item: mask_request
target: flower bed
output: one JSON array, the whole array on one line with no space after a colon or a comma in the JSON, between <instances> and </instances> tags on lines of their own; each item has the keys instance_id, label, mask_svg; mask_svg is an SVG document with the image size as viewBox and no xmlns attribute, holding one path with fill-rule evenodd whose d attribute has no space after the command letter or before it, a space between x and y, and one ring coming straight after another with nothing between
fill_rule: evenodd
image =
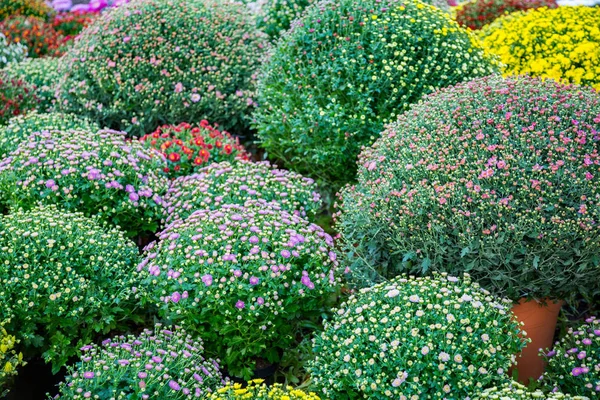
<instances>
[{"instance_id":1,"label":"flower bed","mask_svg":"<svg viewBox=\"0 0 600 400\"><path fill-rule=\"evenodd\" d=\"M58 113L39 114L33 111L25 116L18 116L10 119L5 126L0 126L0 159L4 158L10 153L15 150L35 132L48 131L55 131L84 130L94 132L99 130L98 126L86 120L73 115Z\"/></svg>"},{"instance_id":2,"label":"flower bed","mask_svg":"<svg viewBox=\"0 0 600 400\"><path fill-rule=\"evenodd\" d=\"M475 0L460 5L457 9L456 16L456 20L460 25L475 30L481 29L486 25L503 16L510 13L544 7L555 8L559 7L555 0Z\"/></svg>"},{"instance_id":3,"label":"flower bed","mask_svg":"<svg viewBox=\"0 0 600 400\"><path fill-rule=\"evenodd\" d=\"M157 129L153 133L145 135L140 139L146 148L152 148L161 153L167 161L167 166L164 170L171 178L188 175L211 163L226 161L232 162L238 159L244 160L249 159L249 155L240 144L238 138L234 138L230 133L218 129L209 125L208 121L204 120L197 126L193 126L187 123L183 123L176 126L163 126Z\"/></svg>"},{"instance_id":4,"label":"flower bed","mask_svg":"<svg viewBox=\"0 0 600 400\"><path fill-rule=\"evenodd\" d=\"M54 96L57 84L60 78L58 71L58 67L61 59L57 57L45 57L43 58L29 58L17 63L10 63L4 70L7 75L12 79L22 81L26 84L39 100L34 109L44 112L51 110L55 100Z\"/></svg>"},{"instance_id":5,"label":"flower bed","mask_svg":"<svg viewBox=\"0 0 600 400\"><path fill-rule=\"evenodd\" d=\"M600 48L597 44L600 40L600 30L591 28L600 26L600 8L579 6L577 7L561 7L554 9L542 8L524 13L517 13L501 18L481 31L480 34L483 44L490 53L497 54L505 67L504 71L506 75L522 74L591 86L600 90Z\"/></svg>"},{"instance_id":6,"label":"flower bed","mask_svg":"<svg viewBox=\"0 0 600 400\"><path fill-rule=\"evenodd\" d=\"M162 198L167 188L168 180L159 174L164 164L159 158L150 156L138 141L127 141L123 133L111 131L45 131L34 133L7 158L0 162L0 200L14 209L34 207L37 203L57 204L66 209L79 211L88 216L97 215L103 220L120 227L129 237L155 232L163 213Z\"/></svg>"},{"instance_id":7,"label":"flower bed","mask_svg":"<svg viewBox=\"0 0 600 400\"><path fill-rule=\"evenodd\" d=\"M167 0L135 0L104 14L85 30L65 56L59 72L65 76L58 88L59 107L64 111L86 116L103 126L126 131L139 137L161 125L206 119L226 130L243 131L247 124L245 117L254 106L255 75L260 61L264 39L256 30L244 5L232 2L220 2L209 0L186 2Z\"/></svg>"},{"instance_id":8,"label":"flower bed","mask_svg":"<svg viewBox=\"0 0 600 400\"><path fill-rule=\"evenodd\" d=\"M34 58L46 56L60 56L62 53L61 49L64 39L58 32L54 30L53 26L49 23L40 18L34 17L29 17L17 15L9 17L0 22L0 29L11 43L20 43L26 46L28 50L28 56Z\"/></svg>"},{"instance_id":9,"label":"flower bed","mask_svg":"<svg viewBox=\"0 0 600 400\"><path fill-rule=\"evenodd\" d=\"M190 176L181 177L173 181L165 197L165 215L167 223L179 219L185 219L195 211L203 209L218 210L223 204L235 204L242 205L249 200L262 200L268 202L276 201L283 210L305 217L313 217L320 208L322 203L315 186L313 180L292 172L278 169L267 162L255 163L248 161L241 161L233 165L226 162L211 165Z\"/></svg>"},{"instance_id":10,"label":"flower bed","mask_svg":"<svg viewBox=\"0 0 600 400\"><path fill-rule=\"evenodd\" d=\"M456 274L467 271L487 289L517 301L522 297L567 300L579 295L591 295L600 276L597 253L600 249L598 193L598 145L600 126L600 96L594 90L526 77L513 78L487 77L444 90L426 98L383 132L380 139L360 156L358 184L346 187L340 194L340 211L336 218L350 266L358 284L402 274L427 274L436 269Z\"/></svg>"},{"instance_id":11,"label":"flower bed","mask_svg":"<svg viewBox=\"0 0 600 400\"><path fill-rule=\"evenodd\" d=\"M479 395L475 397L475 400L534 400L538 399L553 400L586 400L586 398L579 396L572 396L563 394L559 392L555 392L545 393L538 389L530 392L526 387L516 382L511 381L500 386L487 389Z\"/></svg>"},{"instance_id":12,"label":"flower bed","mask_svg":"<svg viewBox=\"0 0 600 400\"><path fill-rule=\"evenodd\" d=\"M0 21L1 21L11 16L20 15L36 17L46 19L52 14L52 9L46 4L44 0L0 0Z\"/></svg>"},{"instance_id":13,"label":"flower bed","mask_svg":"<svg viewBox=\"0 0 600 400\"><path fill-rule=\"evenodd\" d=\"M27 50L22 44L18 43L8 43L6 36L0 32L0 69L3 69L8 64L18 62L22 60L26 55Z\"/></svg>"},{"instance_id":14,"label":"flower bed","mask_svg":"<svg viewBox=\"0 0 600 400\"><path fill-rule=\"evenodd\" d=\"M101 347L94 344L82 346L82 360L70 368L65 382L60 384L60 395L54 398L67 400L88 398L106 400L118 398L143 399L161 399L178 400L202 397L224 384L217 361L204 358L202 341L191 337L182 329L169 330L158 325L154 331L146 329L138 336L121 336L103 341Z\"/></svg>"},{"instance_id":15,"label":"flower bed","mask_svg":"<svg viewBox=\"0 0 600 400\"><path fill-rule=\"evenodd\" d=\"M10 77L4 70L0 70L0 125L7 123L9 119L15 116L26 113L36 108L39 101L33 87L21 79Z\"/></svg>"},{"instance_id":16,"label":"flower bed","mask_svg":"<svg viewBox=\"0 0 600 400\"><path fill-rule=\"evenodd\" d=\"M207 396L207 400L239 400L243 399L264 400L320 400L316 394L311 392L309 393L289 387L285 388L280 384L276 384L269 386L265 385L261 379L257 379L249 382L245 387L238 383L228 385Z\"/></svg>"},{"instance_id":17,"label":"flower bed","mask_svg":"<svg viewBox=\"0 0 600 400\"><path fill-rule=\"evenodd\" d=\"M92 340L98 332L106 332L117 327L124 328L123 319L131 314L135 306L135 295L131 290L138 282L135 266L139 256L135 245L124 238L123 234L81 214L63 211L55 206L46 206L28 211L16 211L0 218L0 274L3 278L1 291L4 301L0 311L0 320L10 319L5 328L16 335L31 355L42 355L46 361L52 363L53 371L57 372L76 353L76 349Z\"/></svg>"},{"instance_id":18,"label":"flower bed","mask_svg":"<svg viewBox=\"0 0 600 400\"><path fill-rule=\"evenodd\" d=\"M509 310L511 302L494 298L466 276L462 280L442 274L431 278L396 279L361 291L339 307L332 320L325 321L325 331L314 340L315 360L309 363L309 370L319 394L328 399L352 399L356 398L381 399L397 398L418 399L466 398L491 385L505 381L508 368L513 364L515 355L526 343L519 337L522 333Z\"/></svg>"},{"instance_id":19,"label":"flower bed","mask_svg":"<svg viewBox=\"0 0 600 400\"><path fill-rule=\"evenodd\" d=\"M286 168L327 183L334 189L355 178L356 158L362 146L371 144L386 124L393 121L410 105L435 89L495 72L497 68L470 33L460 27L443 11L415 0L409 0L401 4L393 0L343 0L335 4L313 5L306 10L301 22L278 42L262 72L258 93L259 107L253 116L261 145L273 159L280 160Z\"/></svg>"},{"instance_id":20,"label":"flower bed","mask_svg":"<svg viewBox=\"0 0 600 400\"><path fill-rule=\"evenodd\" d=\"M303 320L318 316L327 311L326 302L337 290L339 279L336 273L337 263L333 248L333 239L317 226L266 203L249 202L244 205L224 205L218 210L199 210L183 221L177 220L157 235L159 239L145 248L145 258L138 268L144 277L141 282L144 303L157 306L159 316L175 323L180 323L203 338L223 362L231 375L251 378L258 357L273 363L279 360L280 354L294 343L293 331Z\"/></svg>"}]
</instances>

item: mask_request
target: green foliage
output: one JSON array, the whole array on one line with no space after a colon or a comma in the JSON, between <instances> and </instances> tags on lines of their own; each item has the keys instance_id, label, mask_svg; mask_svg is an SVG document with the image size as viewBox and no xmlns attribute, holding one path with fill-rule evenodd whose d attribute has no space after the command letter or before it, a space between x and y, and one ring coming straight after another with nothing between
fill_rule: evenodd
<instances>
[{"instance_id":1,"label":"green foliage","mask_svg":"<svg viewBox=\"0 0 600 400\"><path fill-rule=\"evenodd\" d=\"M137 283L137 274L135 266L139 256L136 245L124 238L123 234L79 213L64 212L55 206L46 206L28 211L18 211L0 218L0 296L3 300L3 305L0 309L0 320L10 319L5 328L14 334L31 354L42 354L45 360L52 363L54 373L77 353L78 348L94 339L96 333L106 333L112 329L123 326L123 318L131 319L136 302L132 289Z\"/></svg>"},{"instance_id":2,"label":"green foliage","mask_svg":"<svg viewBox=\"0 0 600 400\"><path fill-rule=\"evenodd\" d=\"M559 84L553 81L524 77L513 78L487 77L437 92L413 107L381 134L381 138L359 156L358 183L342 190L336 219L347 261L357 284L366 286L370 282L405 274L425 275L436 270L457 274L468 272L488 290L514 300L524 297L568 300L577 295L587 296L597 291L600 278L600 206L599 166L600 96L593 89Z\"/></svg>"},{"instance_id":3,"label":"green foliage","mask_svg":"<svg viewBox=\"0 0 600 400\"><path fill-rule=\"evenodd\" d=\"M33 112L24 116L22 115L12 118L8 122L6 126L0 126L0 160L16 149L34 133L44 131L55 131L84 130L92 132L98 131L99 127L95 124L91 123L85 119L69 114L56 113L40 114Z\"/></svg>"},{"instance_id":4,"label":"green foliage","mask_svg":"<svg viewBox=\"0 0 600 400\"><path fill-rule=\"evenodd\" d=\"M355 161L361 147L372 143L386 123L394 121L410 104L436 89L497 71L496 61L487 56L471 34L460 27L443 11L415 0L400 3L393 0L343 0L313 5L307 9L300 23L283 36L273 51L259 81L258 98L259 107L254 115L260 143L270 157L283 161L285 167L329 184L335 189L354 178L356 171Z\"/></svg>"},{"instance_id":5,"label":"green foliage","mask_svg":"<svg viewBox=\"0 0 600 400\"><path fill-rule=\"evenodd\" d=\"M244 206L227 204L216 210L203 209L195 212L184 221L176 220L158 235L159 241L149 244L145 250L145 258L138 268L143 274L140 284L144 303L158 306L158 315L173 323L180 324L204 339L232 376L251 377L258 357L272 363L279 361L281 354L296 341L292 334L303 321L318 317L327 312L329 298L336 293L341 278L335 273L338 265L333 251L333 239L319 228L300 217L278 209L277 205L249 200Z\"/></svg>"},{"instance_id":6,"label":"green foliage","mask_svg":"<svg viewBox=\"0 0 600 400\"><path fill-rule=\"evenodd\" d=\"M185 2L170 0L134 0L100 16L93 24L86 28L65 56L59 70L63 76L57 92L61 110L86 116L103 126L128 132L139 137L154 130L157 126L205 119L218 124L221 129L243 132L247 125L246 116L254 106L255 81L264 45L263 35L257 31L249 13L242 4L227 1L205 0Z\"/></svg>"},{"instance_id":7,"label":"green foliage","mask_svg":"<svg viewBox=\"0 0 600 400\"><path fill-rule=\"evenodd\" d=\"M14 209L22 208L29 209L39 203L56 204L67 210L83 212L87 216L97 215L103 220L120 227L129 237L155 232L163 213L162 196L168 187L168 179L159 172L165 165L161 158L151 156L138 141L127 141L124 133L112 131L80 131L51 131L35 132L4 160L0 164L0 201Z\"/></svg>"},{"instance_id":8,"label":"green foliage","mask_svg":"<svg viewBox=\"0 0 600 400\"><path fill-rule=\"evenodd\" d=\"M399 278L362 290L339 307L331 320L325 322L325 331L314 340L315 360L308 365L317 393L328 399L387 399L391 398L422 399L464 399L491 385L505 381L507 371L514 361L516 353L524 347L526 341L521 338L522 332L510 313L511 301L495 298L465 275L462 280L443 274L437 274L432 278Z\"/></svg>"}]
</instances>

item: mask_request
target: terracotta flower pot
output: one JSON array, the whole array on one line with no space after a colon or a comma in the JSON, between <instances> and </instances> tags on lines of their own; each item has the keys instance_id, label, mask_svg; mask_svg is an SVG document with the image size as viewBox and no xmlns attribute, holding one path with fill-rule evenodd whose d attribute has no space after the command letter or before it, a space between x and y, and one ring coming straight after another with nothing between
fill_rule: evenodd
<instances>
[{"instance_id":1,"label":"terracotta flower pot","mask_svg":"<svg viewBox=\"0 0 600 400\"><path fill-rule=\"evenodd\" d=\"M517 364L515 368L518 372L518 380L523 383L527 384L531 378L536 380L543 374L545 367L543 358L539 356L539 350L549 348L553 345L553 341L559 312L564 302L559 300L555 302L551 301L542 302L535 300L531 300L521 299L518 303L513 306L512 310L518 321L523 322L526 335L531 341L523 350L517 358Z\"/></svg>"}]
</instances>

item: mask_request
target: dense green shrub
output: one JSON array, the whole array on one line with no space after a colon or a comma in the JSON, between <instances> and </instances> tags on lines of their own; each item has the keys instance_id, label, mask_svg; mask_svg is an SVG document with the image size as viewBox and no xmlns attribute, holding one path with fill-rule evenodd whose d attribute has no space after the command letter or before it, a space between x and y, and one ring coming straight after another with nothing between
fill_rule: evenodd
<instances>
[{"instance_id":1,"label":"dense green shrub","mask_svg":"<svg viewBox=\"0 0 600 400\"><path fill-rule=\"evenodd\" d=\"M135 267L139 257L136 245L124 238L123 234L79 213L69 213L51 205L27 211L18 211L0 218L0 296L3 300L3 305L0 309L0 320L10 319L5 328L13 333L31 353L42 353L46 361L51 362L55 371L65 364L68 358L76 354L78 348L91 341L98 332L107 333L110 329L123 326L123 318L130 318L135 304L132 288L137 284L137 273Z\"/></svg>"},{"instance_id":2,"label":"dense green shrub","mask_svg":"<svg viewBox=\"0 0 600 400\"><path fill-rule=\"evenodd\" d=\"M56 86L60 77L58 69L60 58L54 57L46 57L42 58L27 59L17 63L12 63L5 68L5 72L9 77L26 82L34 91L39 101L35 109L44 112L51 110L54 103Z\"/></svg>"},{"instance_id":3,"label":"dense green shrub","mask_svg":"<svg viewBox=\"0 0 600 400\"><path fill-rule=\"evenodd\" d=\"M188 123L182 123L176 126L163 126L158 128L150 134L144 135L140 140L146 148L154 148L166 159L167 167L163 170L172 178L188 175L212 163L226 161L233 162L238 159L249 159L250 156L239 142L239 138L235 138L228 132L219 130L215 127L209 125L208 121L202 120L197 126L193 126Z\"/></svg>"},{"instance_id":4,"label":"dense green shrub","mask_svg":"<svg viewBox=\"0 0 600 400\"><path fill-rule=\"evenodd\" d=\"M8 64L18 62L25 58L27 50L22 44L18 43L8 43L6 36L0 32L0 69L2 69Z\"/></svg>"},{"instance_id":5,"label":"dense green shrub","mask_svg":"<svg viewBox=\"0 0 600 400\"><path fill-rule=\"evenodd\" d=\"M22 115L10 119L6 126L0 126L0 160L6 156L11 152L17 149L21 143L27 140L29 136L36 132L57 130L61 131L76 130L84 130L94 132L98 131L99 127L83 118L68 114L56 113L39 114L35 111L24 116Z\"/></svg>"},{"instance_id":6,"label":"dense green shrub","mask_svg":"<svg viewBox=\"0 0 600 400\"><path fill-rule=\"evenodd\" d=\"M487 389L477 396L476 395L475 400L534 400L538 399L549 400L587 400L583 397L566 395L559 392L545 393L538 389L539 390L530 391L524 386L514 381L510 381L502 385Z\"/></svg>"},{"instance_id":7,"label":"dense green shrub","mask_svg":"<svg viewBox=\"0 0 600 400\"><path fill-rule=\"evenodd\" d=\"M319 316L327 310L326 301L337 289L341 278L336 274L337 264L332 238L319 227L300 217L278 209L277 205L249 200L244 206L227 204L216 210L199 210L184 220L176 220L158 235L159 241L151 243L145 250L145 260L137 267L143 276L140 285L144 302L158 306L158 315L198 334L219 357L232 376L251 377L258 357L273 363L296 341L292 334L302 321Z\"/></svg>"},{"instance_id":8,"label":"dense green shrub","mask_svg":"<svg viewBox=\"0 0 600 400\"><path fill-rule=\"evenodd\" d=\"M157 399L181 400L201 397L216 390L223 382L217 361L204 358L202 340L192 338L182 329L169 330L157 325L154 332L146 329L138 336L129 335L103 341L101 347L94 344L82 347L83 354L80 362L70 368L66 381L60 384L60 395L52 399L74 400L89 398L102 400L127 399Z\"/></svg>"},{"instance_id":9,"label":"dense green shrub","mask_svg":"<svg viewBox=\"0 0 600 400\"><path fill-rule=\"evenodd\" d=\"M571 328L561 340L556 343L553 350L546 350L545 355L548 362L546 371L541 380L549 389L567 391L571 393L595 399L600 395L600 319L593 317L586 319L584 324L575 329Z\"/></svg>"},{"instance_id":10,"label":"dense green shrub","mask_svg":"<svg viewBox=\"0 0 600 400\"><path fill-rule=\"evenodd\" d=\"M153 131L157 126L206 119L227 130L243 131L246 125L245 116L254 106L256 71L259 66L264 42L263 36L257 31L249 13L242 4L227 1L201 0L186 2L170 0L134 0L104 14L85 30L67 53L59 70L64 77L58 88L59 107L63 110L86 116L104 126L125 131L139 136Z\"/></svg>"},{"instance_id":11,"label":"dense green shrub","mask_svg":"<svg viewBox=\"0 0 600 400\"><path fill-rule=\"evenodd\" d=\"M385 123L390 122L424 94L455 83L497 71L495 61L486 56L471 34L460 27L443 11L415 0L400 3L393 0L344 0L314 5L308 8L300 23L279 41L261 75L258 92L259 107L254 116L260 142L270 156L283 161L285 167L338 187L354 178L356 171L355 161L361 146L371 144L380 133Z\"/></svg>"},{"instance_id":12,"label":"dense green shrub","mask_svg":"<svg viewBox=\"0 0 600 400\"><path fill-rule=\"evenodd\" d=\"M234 164L226 162L211 165L190 176L181 177L172 182L164 199L165 203L165 214L167 222L180 218L184 219L194 212L201 209L219 209L222 204L237 204L242 205L248 200L276 201L282 209L291 213L296 213L303 217L313 217L321 206L321 199L313 180L292 172L278 169L267 162L254 163L249 161L240 161Z\"/></svg>"},{"instance_id":13,"label":"dense green shrub","mask_svg":"<svg viewBox=\"0 0 600 400\"><path fill-rule=\"evenodd\" d=\"M28 209L39 203L57 204L66 209L79 211L88 216L97 215L102 219L125 230L129 236L155 232L163 213L162 196L166 191L169 180L160 173L165 164L160 158L150 156L138 141L127 141L124 133L112 131L49 131L35 132L4 160L0 162L0 201L15 209L22 207Z\"/></svg>"},{"instance_id":14,"label":"dense green shrub","mask_svg":"<svg viewBox=\"0 0 600 400\"><path fill-rule=\"evenodd\" d=\"M593 90L525 77L507 79L487 77L437 92L413 107L382 133L381 138L360 155L358 184L346 187L340 194L340 212L336 217L349 263L359 284L403 274L426 274L433 270L441 270L456 274L467 271L487 289L515 300L522 297L567 299L576 294L585 295L597 289L600 272L599 198L600 158L597 148L600 137L600 95Z\"/></svg>"},{"instance_id":15,"label":"dense green shrub","mask_svg":"<svg viewBox=\"0 0 600 400\"><path fill-rule=\"evenodd\" d=\"M513 364L516 354L525 344L518 325L512 318L511 301L494 298L466 275L462 280L443 274L430 278L400 278L362 290L342 305L331 320L325 322L325 331L314 340L315 360L309 364L309 371L320 394L329 399L440 399L445 398L464 399L482 389L504 381L509 367Z\"/></svg>"}]
</instances>

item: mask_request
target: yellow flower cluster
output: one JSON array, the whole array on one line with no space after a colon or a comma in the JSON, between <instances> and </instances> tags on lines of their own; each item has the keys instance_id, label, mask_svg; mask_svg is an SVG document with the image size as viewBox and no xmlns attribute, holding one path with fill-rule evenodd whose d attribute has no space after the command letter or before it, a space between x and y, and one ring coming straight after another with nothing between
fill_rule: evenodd
<instances>
[{"instance_id":1,"label":"yellow flower cluster","mask_svg":"<svg viewBox=\"0 0 600 400\"><path fill-rule=\"evenodd\" d=\"M6 387L12 377L17 374L16 367L24 364L22 358L22 354L14 352L14 347L16 343L16 340L14 336L8 335L7 331L3 327L0 323L0 397L5 396L8 392Z\"/></svg>"},{"instance_id":2,"label":"yellow flower cluster","mask_svg":"<svg viewBox=\"0 0 600 400\"><path fill-rule=\"evenodd\" d=\"M289 387L284 388L281 384L276 384L269 386L265 385L263 379L256 379L249 382L247 386L245 387L238 383L233 384L229 383L224 387L209 395L208 400L236 400L247 399L258 400L262 399L277 400L321 400L314 392L306 393L300 390Z\"/></svg>"},{"instance_id":3,"label":"yellow flower cluster","mask_svg":"<svg viewBox=\"0 0 600 400\"><path fill-rule=\"evenodd\" d=\"M568 83L588 85L600 90L600 8L579 6L577 7L561 7L554 9L542 8L525 12L509 14L484 27L479 33L487 50L499 56L505 67L505 75L526 74L537 77L550 78Z\"/></svg>"}]
</instances>

